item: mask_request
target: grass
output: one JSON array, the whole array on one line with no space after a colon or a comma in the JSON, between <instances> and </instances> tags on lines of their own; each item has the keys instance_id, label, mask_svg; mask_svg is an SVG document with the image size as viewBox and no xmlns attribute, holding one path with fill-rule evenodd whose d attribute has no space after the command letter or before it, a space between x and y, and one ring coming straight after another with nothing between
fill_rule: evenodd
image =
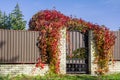
<instances>
[{"instance_id":1,"label":"grass","mask_svg":"<svg viewBox=\"0 0 120 80\"><path fill-rule=\"evenodd\" d=\"M116 74L114 74L103 76L97 76L83 75L55 75L55 74L43 76L32 76L20 75L13 77L8 76L10 75L4 76L0 76L0 80L120 80L120 73Z\"/></svg>"}]
</instances>

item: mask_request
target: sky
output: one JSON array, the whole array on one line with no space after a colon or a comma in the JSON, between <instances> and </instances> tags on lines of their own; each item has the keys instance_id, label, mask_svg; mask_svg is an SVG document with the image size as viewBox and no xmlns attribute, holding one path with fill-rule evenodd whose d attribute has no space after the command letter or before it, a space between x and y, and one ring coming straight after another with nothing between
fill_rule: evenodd
<instances>
[{"instance_id":1,"label":"sky","mask_svg":"<svg viewBox=\"0 0 120 80\"><path fill-rule=\"evenodd\" d=\"M95 24L101 25L105 25L107 27L111 30L118 30L120 27L120 0L0 0L0 9L2 12L6 12L8 14L12 11L17 3L19 4L20 8L20 9L21 10L24 17L23 17L27 22L26 28L27 30L29 25L28 25L30 18L39 11L42 10L50 9L50 10L55 8L55 9L68 16L72 15L73 16L78 17L76 18L81 18L86 21L91 22Z\"/></svg>"}]
</instances>

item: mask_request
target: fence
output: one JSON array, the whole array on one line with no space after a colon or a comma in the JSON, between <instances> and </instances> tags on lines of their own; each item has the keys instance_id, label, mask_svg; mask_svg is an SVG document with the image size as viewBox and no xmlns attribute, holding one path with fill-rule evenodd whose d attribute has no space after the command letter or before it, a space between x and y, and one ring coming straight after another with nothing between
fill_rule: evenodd
<instances>
[{"instance_id":1,"label":"fence","mask_svg":"<svg viewBox=\"0 0 120 80\"><path fill-rule=\"evenodd\" d=\"M67 54L72 53L73 51L76 50L77 48L84 47L85 45L84 42L83 42L84 40L83 40L84 39L82 34L79 34L79 32L71 32L69 33L70 35L69 35L71 37L70 40L71 41L70 44L67 44ZM117 61L120 60L120 31L113 31L114 34L115 34L116 37L115 44L113 48L113 56L114 56L114 60L117 60ZM70 45L70 48L68 48L69 45ZM75 45L77 45L75 46ZM71 45L70 44L71 44ZM70 50L71 49L71 50ZM70 52L71 51L71 52Z\"/></svg>"},{"instance_id":2,"label":"fence","mask_svg":"<svg viewBox=\"0 0 120 80\"><path fill-rule=\"evenodd\" d=\"M8 30L0 30L0 63L35 63L37 58L38 58L39 54L39 50L36 45L37 39L38 35L39 37L39 32L33 31L24 31Z\"/></svg>"},{"instance_id":3,"label":"fence","mask_svg":"<svg viewBox=\"0 0 120 80\"><path fill-rule=\"evenodd\" d=\"M114 33L116 37L115 43L113 51L114 60L118 60L116 61L120 60L120 31L114 31Z\"/></svg>"},{"instance_id":4,"label":"fence","mask_svg":"<svg viewBox=\"0 0 120 80\"><path fill-rule=\"evenodd\" d=\"M70 31L69 30L68 35L70 39L68 40L67 41L66 49L68 49L66 51L67 55L72 54L73 51L79 48L81 48L85 47L84 41L83 38L84 40L84 35L83 35L79 32L74 31Z\"/></svg>"},{"instance_id":5,"label":"fence","mask_svg":"<svg viewBox=\"0 0 120 80\"><path fill-rule=\"evenodd\" d=\"M35 63L37 58L38 58L39 54L39 50L36 45L37 41L37 37L39 36L39 32L35 31L23 31L7 30L0 30L0 63ZM120 31L114 31L114 33L116 36L117 37L115 43L113 53L115 61L116 60L120 60L120 48L119 50L120 46ZM74 33L70 33L70 36L76 35L80 37L74 37L73 41L72 39L71 41L76 44L76 47L73 43L72 46L75 47L71 50L73 51L79 47L82 47L78 45L80 44L84 45L82 41L82 36L77 32L72 32ZM68 49L67 52L68 55L70 53ZM71 48L66 48L69 49ZM68 43L67 45L69 45Z\"/></svg>"}]
</instances>

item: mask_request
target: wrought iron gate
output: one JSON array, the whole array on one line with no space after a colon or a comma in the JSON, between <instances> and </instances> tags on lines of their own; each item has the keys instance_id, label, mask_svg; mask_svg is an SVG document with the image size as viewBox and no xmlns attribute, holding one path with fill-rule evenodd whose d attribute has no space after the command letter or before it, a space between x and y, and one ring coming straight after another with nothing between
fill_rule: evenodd
<instances>
[{"instance_id":1,"label":"wrought iron gate","mask_svg":"<svg viewBox=\"0 0 120 80\"><path fill-rule=\"evenodd\" d=\"M66 56L67 54L66 61L67 61L66 64L66 71L69 75L69 73L72 74L83 74L81 73L85 74L88 73L88 57L87 59L88 55L88 33L84 34L79 33L81 32L74 31L70 31L66 34L68 34L69 38L67 38L67 46L66 44L67 51L66 49L67 53Z\"/></svg>"}]
</instances>

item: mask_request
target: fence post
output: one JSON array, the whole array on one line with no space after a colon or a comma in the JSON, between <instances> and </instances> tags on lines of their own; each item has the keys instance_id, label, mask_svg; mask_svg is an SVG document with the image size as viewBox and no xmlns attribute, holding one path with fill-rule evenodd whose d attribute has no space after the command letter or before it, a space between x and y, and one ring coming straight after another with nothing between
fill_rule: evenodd
<instances>
[{"instance_id":1,"label":"fence post","mask_svg":"<svg viewBox=\"0 0 120 80\"><path fill-rule=\"evenodd\" d=\"M97 66L98 65L94 64L94 58L95 60L94 54L96 49L95 48L95 43L93 37L94 37L93 34L92 30L90 30L88 36L88 40L89 48L89 52L88 59L89 57L88 62L89 68L88 66L89 70L88 68L90 74L93 75L97 75L95 73L95 69Z\"/></svg>"},{"instance_id":2,"label":"fence post","mask_svg":"<svg viewBox=\"0 0 120 80\"><path fill-rule=\"evenodd\" d=\"M66 74L66 28L63 28L61 31L61 36L59 48L61 53L60 58L60 74Z\"/></svg>"}]
</instances>

